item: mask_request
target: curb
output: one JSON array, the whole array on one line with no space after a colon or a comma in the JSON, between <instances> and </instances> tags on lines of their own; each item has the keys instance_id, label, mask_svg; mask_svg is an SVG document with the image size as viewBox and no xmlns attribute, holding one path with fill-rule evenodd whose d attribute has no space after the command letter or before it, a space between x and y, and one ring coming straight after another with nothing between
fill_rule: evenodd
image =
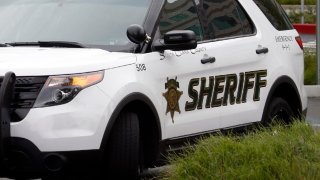
<instances>
[{"instance_id":1,"label":"curb","mask_svg":"<svg viewBox=\"0 0 320 180\"><path fill-rule=\"evenodd\" d=\"M306 92L308 97L320 97L320 85L305 85Z\"/></svg>"}]
</instances>

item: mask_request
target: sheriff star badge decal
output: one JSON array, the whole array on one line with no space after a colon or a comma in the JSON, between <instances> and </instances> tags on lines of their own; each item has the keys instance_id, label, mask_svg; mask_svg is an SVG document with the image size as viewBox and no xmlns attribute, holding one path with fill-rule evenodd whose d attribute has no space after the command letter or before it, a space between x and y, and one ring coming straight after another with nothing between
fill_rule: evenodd
<instances>
[{"instance_id":1,"label":"sheriff star badge decal","mask_svg":"<svg viewBox=\"0 0 320 180\"><path fill-rule=\"evenodd\" d=\"M172 119L173 124L174 122L174 115L175 111L181 113L179 105L179 100L183 92L178 90L179 86L179 82L177 82L177 76L175 79L171 79L167 78L167 83L165 83L165 89L167 89L167 92L163 93L163 95L165 98L167 102L167 105L166 116L169 111Z\"/></svg>"}]
</instances>

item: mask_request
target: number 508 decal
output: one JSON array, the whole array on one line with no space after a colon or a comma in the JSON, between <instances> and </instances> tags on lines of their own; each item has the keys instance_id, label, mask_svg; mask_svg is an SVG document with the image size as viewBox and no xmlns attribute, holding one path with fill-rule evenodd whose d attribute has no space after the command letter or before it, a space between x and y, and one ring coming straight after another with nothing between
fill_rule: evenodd
<instances>
[{"instance_id":1,"label":"number 508 decal","mask_svg":"<svg viewBox=\"0 0 320 180\"><path fill-rule=\"evenodd\" d=\"M145 64L136 64L136 67L138 72L142 71L146 71L146 67Z\"/></svg>"}]
</instances>

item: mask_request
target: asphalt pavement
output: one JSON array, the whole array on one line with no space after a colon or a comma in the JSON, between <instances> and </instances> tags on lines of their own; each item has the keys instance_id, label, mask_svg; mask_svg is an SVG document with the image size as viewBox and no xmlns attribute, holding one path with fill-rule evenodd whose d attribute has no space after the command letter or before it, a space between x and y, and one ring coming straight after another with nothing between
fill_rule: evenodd
<instances>
[{"instance_id":1,"label":"asphalt pavement","mask_svg":"<svg viewBox=\"0 0 320 180\"><path fill-rule=\"evenodd\" d=\"M301 37L303 41L303 42L307 43L308 42L315 42L316 40L316 35L302 34L301 33Z\"/></svg>"},{"instance_id":2,"label":"asphalt pavement","mask_svg":"<svg viewBox=\"0 0 320 180\"><path fill-rule=\"evenodd\" d=\"M308 101L308 110L306 118L307 122L309 122L314 125L319 126L320 126L320 97L315 97L317 98L309 98Z\"/></svg>"}]
</instances>

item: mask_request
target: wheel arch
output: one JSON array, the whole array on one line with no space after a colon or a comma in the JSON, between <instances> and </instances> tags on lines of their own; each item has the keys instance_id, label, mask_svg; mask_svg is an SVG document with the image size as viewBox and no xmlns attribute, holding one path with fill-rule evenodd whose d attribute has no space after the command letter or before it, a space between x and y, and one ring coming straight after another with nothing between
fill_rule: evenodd
<instances>
[{"instance_id":1,"label":"wheel arch","mask_svg":"<svg viewBox=\"0 0 320 180\"><path fill-rule=\"evenodd\" d=\"M131 111L137 113L139 119L139 123L141 131L141 136L144 146L147 151L144 156L146 161L147 165L150 165L157 160L159 152L159 143L162 137L161 125L159 117L155 107L151 100L145 95L141 93L131 93L124 98L117 106L113 112L105 130L100 146L100 150L104 153L107 147L108 140L113 127L116 122L118 116L124 111Z\"/></svg>"},{"instance_id":2,"label":"wheel arch","mask_svg":"<svg viewBox=\"0 0 320 180\"><path fill-rule=\"evenodd\" d=\"M264 108L263 114L261 119L266 116L266 113L268 105L274 97L280 97L287 101L292 108L296 116L299 118L301 117L302 109L302 104L298 89L296 85L292 79L290 77L286 76L280 76L275 82L272 86L269 92Z\"/></svg>"}]
</instances>

